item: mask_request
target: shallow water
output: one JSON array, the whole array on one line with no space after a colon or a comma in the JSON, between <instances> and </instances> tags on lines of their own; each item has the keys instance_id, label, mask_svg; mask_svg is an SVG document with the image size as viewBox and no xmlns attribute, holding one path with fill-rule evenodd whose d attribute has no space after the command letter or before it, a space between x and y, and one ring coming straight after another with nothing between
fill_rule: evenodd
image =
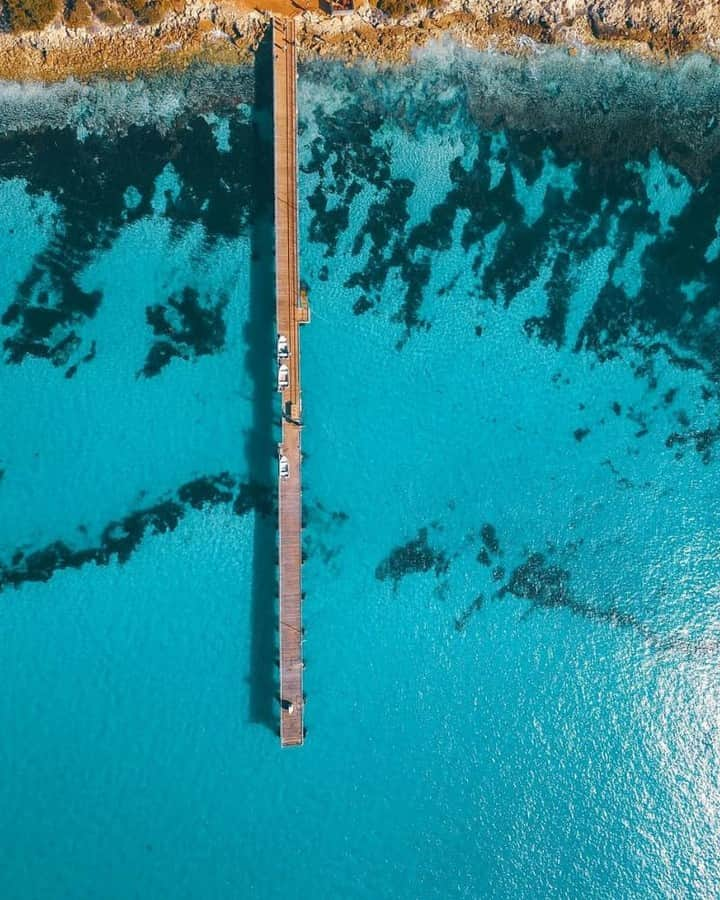
<instances>
[{"instance_id":1,"label":"shallow water","mask_svg":"<svg viewBox=\"0 0 720 900\"><path fill-rule=\"evenodd\" d=\"M304 332L308 741L301 752L280 752L275 734L273 479L277 408L272 390L273 321L267 99L263 72L217 69L145 82L0 91L1 253L0 619L2 623L0 894L4 898L316 896L323 897L714 897L718 882L718 513L720 209L716 66L699 57L665 70L608 57L539 54L523 61L440 46L402 73L316 64L300 77L302 277L309 287L314 320Z\"/></svg>"}]
</instances>

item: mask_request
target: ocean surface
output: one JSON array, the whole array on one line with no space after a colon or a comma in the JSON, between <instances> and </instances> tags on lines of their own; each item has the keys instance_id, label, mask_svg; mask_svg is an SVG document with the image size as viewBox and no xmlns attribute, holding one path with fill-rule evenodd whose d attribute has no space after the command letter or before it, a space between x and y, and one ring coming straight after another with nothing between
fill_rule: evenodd
<instances>
[{"instance_id":1,"label":"ocean surface","mask_svg":"<svg viewBox=\"0 0 720 900\"><path fill-rule=\"evenodd\" d=\"M105 900L205 898L714 898L720 896L720 478L720 66L699 56L662 68L608 56L531 50L521 59L462 51L450 44L431 47L404 71L314 63L300 70L301 276L309 291L313 323L303 330L307 741L303 750L281 751L277 739L274 498L279 405L273 387L272 175L266 50L253 69L202 69L142 81L0 87L0 892L2 900Z\"/></svg>"}]
</instances>

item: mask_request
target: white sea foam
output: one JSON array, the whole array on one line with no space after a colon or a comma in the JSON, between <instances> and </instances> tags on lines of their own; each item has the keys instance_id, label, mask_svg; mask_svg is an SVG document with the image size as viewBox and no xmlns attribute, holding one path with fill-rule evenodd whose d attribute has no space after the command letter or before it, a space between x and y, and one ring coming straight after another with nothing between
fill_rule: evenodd
<instances>
[{"instance_id":1,"label":"white sea foam","mask_svg":"<svg viewBox=\"0 0 720 900\"><path fill-rule=\"evenodd\" d=\"M570 147L601 159L627 154L644 156L657 146L669 161L687 171L705 172L708 160L720 154L720 117L717 113L717 98L720 94L720 63L698 53L669 64L643 61L614 51L598 53L587 50L570 55L565 48L535 46L520 55L468 48L446 38L414 51L410 65L394 69L392 78L387 76L388 66L369 62L350 67L336 66L329 83L327 62L308 64L304 94L316 104L333 103L342 94L383 116L404 121L408 127L419 128L424 120L431 122L447 119L458 105L465 106L482 127L504 127L555 134Z\"/></svg>"},{"instance_id":2,"label":"white sea foam","mask_svg":"<svg viewBox=\"0 0 720 900\"><path fill-rule=\"evenodd\" d=\"M194 68L180 74L165 74L126 81L115 79L99 79L85 84L72 78L58 84L22 83L0 81L0 131L4 133L35 131L48 128L72 128L81 138L91 133L122 132L133 126L155 126L162 130L172 126L182 115L194 111L201 112L215 107L251 101L254 93L253 74L249 67L203 67Z\"/></svg>"}]
</instances>

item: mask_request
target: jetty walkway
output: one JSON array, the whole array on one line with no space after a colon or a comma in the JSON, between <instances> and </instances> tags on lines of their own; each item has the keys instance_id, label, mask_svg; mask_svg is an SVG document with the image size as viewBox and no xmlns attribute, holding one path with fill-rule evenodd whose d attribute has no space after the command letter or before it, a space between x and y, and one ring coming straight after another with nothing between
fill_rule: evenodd
<instances>
[{"instance_id":1,"label":"jetty walkway","mask_svg":"<svg viewBox=\"0 0 720 900\"><path fill-rule=\"evenodd\" d=\"M309 321L307 299L299 289L297 186L297 128L295 24L293 20L273 17L274 204L275 226L278 390L281 394L282 412L278 491L280 694L280 737L282 746L302 745L304 738L302 587L301 579L302 543L301 432L302 428L301 365L299 326Z\"/></svg>"}]
</instances>

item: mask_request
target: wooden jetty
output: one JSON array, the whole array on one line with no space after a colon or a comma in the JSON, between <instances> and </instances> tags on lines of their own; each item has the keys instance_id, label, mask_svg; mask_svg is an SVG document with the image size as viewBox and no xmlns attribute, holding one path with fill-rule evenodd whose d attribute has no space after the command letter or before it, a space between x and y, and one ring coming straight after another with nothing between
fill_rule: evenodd
<instances>
[{"instance_id":1,"label":"wooden jetty","mask_svg":"<svg viewBox=\"0 0 720 900\"><path fill-rule=\"evenodd\" d=\"M304 739L302 588L301 580L302 548L301 432L302 418L299 326L309 321L308 299L300 292L298 262L296 62L295 24L293 20L273 17L273 36L274 195L275 209L276 297L278 384L282 405L282 430L279 457L278 495L280 691L280 737L282 746L302 746Z\"/></svg>"}]
</instances>

